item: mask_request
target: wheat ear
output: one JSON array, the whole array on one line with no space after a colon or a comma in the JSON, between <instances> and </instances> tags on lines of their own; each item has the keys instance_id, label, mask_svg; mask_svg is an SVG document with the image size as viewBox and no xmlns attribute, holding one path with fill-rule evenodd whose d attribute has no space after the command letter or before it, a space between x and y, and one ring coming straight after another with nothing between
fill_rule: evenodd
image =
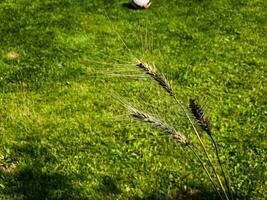
<instances>
[{"instance_id":1,"label":"wheat ear","mask_svg":"<svg viewBox=\"0 0 267 200\"><path fill-rule=\"evenodd\" d=\"M171 87L169 83L166 78L162 75L159 75L156 70L156 69L153 68L147 64L143 62L138 62L137 65L137 67L143 70L148 75L154 79L164 90L172 96L174 95L174 92Z\"/></svg>"},{"instance_id":2,"label":"wheat ear","mask_svg":"<svg viewBox=\"0 0 267 200\"><path fill-rule=\"evenodd\" d=\"M127 109L131 112L131 115L135 118L139 120L150 124L154 127L161 129L163 132L167 133L176 141L184 145L188 145L189 143L188 139L185 135L178 131L174 128L169 125L168 124L161 121L146 113L142 112L139 110L129 105L127 105Z\"/></svg>"}]
</instances>

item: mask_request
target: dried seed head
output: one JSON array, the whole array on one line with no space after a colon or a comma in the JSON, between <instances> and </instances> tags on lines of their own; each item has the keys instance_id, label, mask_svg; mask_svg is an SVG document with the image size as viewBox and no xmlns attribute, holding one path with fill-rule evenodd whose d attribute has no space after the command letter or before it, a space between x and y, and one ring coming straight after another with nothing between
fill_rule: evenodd
<instances>
[{"instance_id":1,"label":"dried seed head","mask_svg":"<svg viewBox=\"0 0 267 200\"><path fill-rule=\"evenodd\" d=\"M174 92L171 87L169 83L165 77L161 75L158 74L155 69L154 69L150 66L147 64L143 62L140 62L137 64L137 68L138 67L144 71L145 71L145 73L153 78L162 88L172 96L174 96Z\"/></svg>"},{"instance_id":2,"label":"dried seed head","mask_svg":"<svg viewBox=\"0 0 267 200\"><path fill-rule=\"evenodd\" d=\"M172 127L165 123L164 123L150 115L142 112L130 106L127 106L127 108L131 111L131 115L137 119L142 121L145 122L149 123L154 127L156 127L160 129L166 133L170 134L171 137L178 142L184 145L188 145L189 143L189 142L186 136L176 130Z\"/></svg>"},{"instance_id":3,"label":"dried seed head","mask_svg":"<svg viewBox=\"0 0 267 200\"><path fill-rule=\"evenodd\" d=\"M188 145L189 143L189 141L187 137L179 132L176 131L176 132L171 135L173 139L181 143L181 144Z\"/></svg>"},{"instance_id":4,"label":"dried seed head","mask_svg":"<svg viewBox=\"0 0 267 200\"><path fill-rule=\"evenodd\" d=\"M209 134L211 134L211 130L208 120L204 115L203 111L200 105L197 104L196 100L192 99L190 99L189 102L189 107L192 113L199 124L200 124L201 128Z\"/></svg>"}]
</instances>

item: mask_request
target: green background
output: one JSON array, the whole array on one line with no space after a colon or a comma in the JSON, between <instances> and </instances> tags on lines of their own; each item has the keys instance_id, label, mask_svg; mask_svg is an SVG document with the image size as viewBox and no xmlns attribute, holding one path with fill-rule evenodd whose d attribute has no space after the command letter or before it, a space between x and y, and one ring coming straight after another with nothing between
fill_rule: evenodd
<instances>
[{"instance_id":1,"label":"green background","mask_svg":"<svg viewBox=\"0 0 267 200\"><path fill-rule=\"evenodd\" d=\"M104 0L100 1L86 0L31 0L1 0L0 5L0 156L0 198L6 199L217 199L216 193L200 165L189 150L174 142L159 131L146 124L132 120L127 111L117 98L122 99L170 124L190 138L193 143L195 138L184 115L169 96L152 80L135 67L135 57L156 66L158 70L164 73L177 93L178 98L186 107L190 98L195 98L200 102L210 121L213 133L220 149L220 154L228 179L229 177L235 199L265 199L267 192L266 91L267 3L263 0L210 1L206 0L160 0L154 0L152 6L146 10L134 10L126 1ZM203 132L202 137L209 148L210 156L215 157L207 137Z\"/></svg>"}]
</instances>

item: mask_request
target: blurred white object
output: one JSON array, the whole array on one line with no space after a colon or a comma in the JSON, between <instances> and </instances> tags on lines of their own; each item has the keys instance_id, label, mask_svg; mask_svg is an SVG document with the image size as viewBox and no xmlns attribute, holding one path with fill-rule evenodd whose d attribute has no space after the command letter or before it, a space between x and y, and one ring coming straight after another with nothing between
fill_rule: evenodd
<instances>
[{"instance_id":1,"label":"blurred white object","mask_svg":"<svg viewBox=\"0 0 267 200\"><path fill-rule=\"evenodd\" d=\"M134 7L135 6L137 8L147 8L151 5L151 1L149 0L131 0L131 1Z\"/></svg>"}]
</instances>

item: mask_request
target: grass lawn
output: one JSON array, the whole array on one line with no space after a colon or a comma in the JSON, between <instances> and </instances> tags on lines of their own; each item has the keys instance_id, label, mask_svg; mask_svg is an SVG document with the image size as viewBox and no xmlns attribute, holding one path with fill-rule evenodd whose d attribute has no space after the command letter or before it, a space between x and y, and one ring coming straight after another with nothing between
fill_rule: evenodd
<instances>
[{"instance_id":1,"label":"grass lawn","mask_svg":"<svg viewBox=\"0 0 267 200\"><path fill-rule=\"evenodd\" d=\"M222 161L234 195L235 199L266 199L267 189L267 138L266 134L267 122L266 96L267 84L266 80L267 64L267 2L263 0L210 1L206 0L154 0L152 6L146 10L133 10L125 0L31 0L1 0L0 5L0 181L0 199L161 199L218 199L207 176L191 151L162 134L159 130L137 121L131 119L128 112L114 96L118 95L136 107L154 115L174 126L195 142L195 137L185 117L170 97L152 80L136 68L133 57L141 58L148 63L154 64L160 71L164 72L177 93L178 99L187 107L189 98L195 98L202 104L211 124L213 135L218 144ZM209 148L210 155L215 162L215 156L207 136L203 132L201 136Z\"/></svg>"}]
</instances>

